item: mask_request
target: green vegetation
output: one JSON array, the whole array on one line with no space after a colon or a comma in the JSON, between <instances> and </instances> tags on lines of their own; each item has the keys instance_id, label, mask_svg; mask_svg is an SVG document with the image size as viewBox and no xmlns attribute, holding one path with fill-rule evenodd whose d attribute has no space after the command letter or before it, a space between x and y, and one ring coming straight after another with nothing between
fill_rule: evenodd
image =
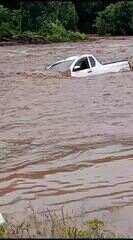
<instances>
[{"instance_id":1,"label":"green vegetation","mask_svg":"<svg viewBox=\"0 0 133 240\"><path fill-rule=\"evenodd\" d=\"M133 33L133 2L124 1L113 4L112 4L107 7L106 7L104 11L100 12L96 19L96 26L98 33L104 35L104 34L119 35L132 35Z\"/></svg>"},{"instance_id":2,"label":"green vegetation","mask_svg":"<svg viewBox=\"0 0 133 240\"><path fill-rule=\"evenodd\" d=\"M10 4L7 9L6 4L0 6L0 41L5 41L9 40L16 41L21 41L31 43L66 41L70 41L83 40L88 39L86 34L95 33L102 35L110 34L111 35L133 35L133 1L114 1L100 1L80 1L77 5L76 1L43 1L30 1L21 0L19 5L17 4L16 8L11 8ZM0 0L0 4L5 1Z\"/></svg>"},{"instance_id":3,"label":"green vegetation","mask_svg":"<svg viewBox=\"0 0 133 240\"><path fill-rule=\"evenodd\" d=\"M66 2L49 2L45 4L39 3L21 4L20 9L14 10L9 9L4 7L0 4L0 40L4 40L4 41L12 39L13 40L18 40L30 42L30 43L35 42L35 43L40 42L47 42L66 41L73 40L73 41L86 39L86 35L83 33L79 33L76 26L77 18L75 11L74 5L70 2L66 3Z\"/></svg>"},{"instance_id":4,"label":"green vegetation","mask_svg":"<svg viewBox=\"0 0 133 240\"><path fill-rule=\"evenodd\" d=\"M113 238L117 236L117 235L106 229L105 231L105 226L104 222L95 218L84 223L82 227L75 223L75 219L73 219L69 217L64 216L63 212L62 212L61 216L58 215L54 212L50 212L49 210L45 211L45 214L44 214L42 219L41 220L32 208L32 213L29 217L28 221L24 221L19 224L7 222L5 226L1 226L0 229L0 238L17 238L15 239L22 238L59 238L68 239L89 238L99 238L97 239L106 238Z\"/></svg>"}]
</instances>

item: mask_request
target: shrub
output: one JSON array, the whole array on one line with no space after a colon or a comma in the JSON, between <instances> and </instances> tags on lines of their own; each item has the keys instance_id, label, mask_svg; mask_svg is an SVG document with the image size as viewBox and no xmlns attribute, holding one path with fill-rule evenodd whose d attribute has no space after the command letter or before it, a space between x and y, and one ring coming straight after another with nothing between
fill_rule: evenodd
<instances>
[{"instance_id":1,"label":"shrub","mask_svg":"<svg viewBox=\"0 0 133 240\"><path fill-rule=\"evenodd\" d=\"M77 225L78 221L69 216L64 215L63 210L62 213L57 215L55 211L54 212L49 210L45 211L44 212L43 217L35 212L34 209L33 209L30 215L23 221L22 220L19 224L14 218L10 222L7 218L6 224L4 226L0 226L0 238L11 238L15 239L26 238L32 239L30 238L40 238L55 239L59 238L64 239L84 239L82 238L90 239L94 239L115 238L116 234L113 233L105 228L105 226L104 222L100 220L95 218L83 223L82 227Z\"/></svg>"},{"instance_id":2,"label":"shrub","mask_svg":"<svg viewBox=\"0 0 133 240\"><path fill-rule=\"evenodd\" d=\"M40 30L40 34L46 37L48 40L53 41L70 40L67 37L67 32L65 28L58 22L55 23L51 22L49 23L47 23L44 25L43 26Z\"/></svg>"},{"instance_id":3,"label":"shrub","mask_svg":"<svg viewBox=\"0 0 133 240\"><path fill-rule=\"evenodd\" d=\"M10 24L8 23L2 23L0 26L0 40L7 40L11 38L12 38L13 34L12 29L11 31Z\"/></svg>"},{"instance_id":4,"label":"shrub","mask_svg":"<svg viewBox=\"0 0 133 240\"><path fill-rule=\"evenodd\" d=\"M76 11L73 3L68 1L69 2L62 2L60 5L58 17L59 20L65 28L66 30L77 31L77 27L78 19L77 13Z\"/></svg>"},{"instance_id":5,"label":"shrub","mask_svg":"<svg viewBox=\"0 0 133 240\"><path fill-rule=\"evenodd\" d=\"M0 6L0 40L6 39L11 37L12 35L10 23L11 19L11 11L9 9L5 8L1 5Z\"/></svg>"},{"instance_id":6,"label":"shrub","mask_svg":"<svg viewBox=\"0 0 133 240\"><path fill-rule=\"evenodd\" d=\"M122 1L115 4L111 4L107 7L106 7L104 11L100 12L99 13L96 19L96 25L97 31L98 33L103 35L103 34L122 35L128 35L133 34L133 3L128 1Z\"/></svg>"},{"instance_id":7,"label":"shrub","mask_svg":"<svg viewBox=\"0 0 133 240\"><path fill-rule=\"evenodd\" d=\"M26 32L18 33L14 34L12 37L12 39L20 42L29 43L34 43L32 44L37 43L48 43L48 42L44 36L42 36L39 34L35 32L28 31L24 31Z\"/></svg>"},{"instance_id":8,"label":"shrub","mask_svg":"<svg viewBox=\"0 0 133 240\"><path fill-rule=\"evenodd\" d=\"M9 22L11 19L11 12L8 8L4 8L1 4L0 7L0 26L2 22Z\"/></svg>"},{"instance_id":9,"label":"shrub","mask_svg":"<svg viewBox=\"0 0 133 240\"><path fill-rule=\"evenodd\" d=\"M84 33L76 32L68 31L68 33L69 39L74 41L79 40L83 40L87 39L87 37Z\"/></svg>"},{"instance_id":10,"label":"shrub","mask_svg":"<svg viewBox=\"0 0 133 240\"><path fill-rule=\"evenodd\" d=\"M41 28L40 33L41 35L45 36L47 40L52 41L64 41L75 40L73 41L78 40L83 40L87 37L86 36L85 34L82 34L78 32L67 31L62 24L58 21L55 23L51 22L46 24Z\"/></svg>"}]
</instances>

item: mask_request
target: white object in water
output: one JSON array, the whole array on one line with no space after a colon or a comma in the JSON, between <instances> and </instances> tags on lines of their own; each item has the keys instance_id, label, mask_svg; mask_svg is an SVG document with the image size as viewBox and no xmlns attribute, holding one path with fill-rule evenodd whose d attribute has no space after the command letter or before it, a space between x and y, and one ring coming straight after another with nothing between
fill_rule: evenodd
<instances>
[{"instance_id":1,"label":"white object in water","mask_svg":"<svg viewBox=\"0 0 133 240\"><path fill-rule=\"evenodd\" d=\"M65 72L69 70L71 76L74 77L85 77L100 74L115 72L126 71L132 70L130 61L126 60L109 63L103 64L98 61L93 55L84 54L84 55L79 56L75 56L67 58L63 60L57 62L48 67L48 69L55 69L58 71Z\"/></svg>"},{"instance_id":2,"label":"white object in water","mask_svg":"<svg viewBox=\"0 0 133 240\"><path fill-rule=\"evenodd\" d=\"M5 220L1 213L0 214L0 225L3 225L5 222Z\"/></svg>"}]
</instances>

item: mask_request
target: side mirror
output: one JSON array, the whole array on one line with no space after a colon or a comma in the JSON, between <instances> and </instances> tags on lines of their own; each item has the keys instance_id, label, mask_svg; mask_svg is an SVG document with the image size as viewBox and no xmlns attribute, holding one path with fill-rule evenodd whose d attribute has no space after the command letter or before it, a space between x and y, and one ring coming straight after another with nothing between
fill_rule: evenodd
<instances>
[{"instance_id":1,"label":"side mirror","mask_svg":"<svg viewBox=\"0 0 133 240\"><path fill-rule=\"evenodd\" d=\"M74 66L73 70L78 71L76 70L80 70L80 66L76 65L78 66Z\"/></svg>"}]
</instances>

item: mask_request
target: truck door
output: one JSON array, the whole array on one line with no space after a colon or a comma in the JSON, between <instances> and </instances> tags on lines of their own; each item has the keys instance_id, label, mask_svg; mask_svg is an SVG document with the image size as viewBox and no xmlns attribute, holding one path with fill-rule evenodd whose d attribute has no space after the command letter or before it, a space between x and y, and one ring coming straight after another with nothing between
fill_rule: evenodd
<instances>
[{"instance_id":1,"label":"truck door","mask_svg":"<svg viewBox=\"0 0 133 240\"><path fill-rule=\"evenodd\" d=\"M74 62L71 67L71 75L74 77L84 77L88 76L91 71L91 68L87 57L82 57L80 58L75 61Z\"/></svg>"}]
</instances>

